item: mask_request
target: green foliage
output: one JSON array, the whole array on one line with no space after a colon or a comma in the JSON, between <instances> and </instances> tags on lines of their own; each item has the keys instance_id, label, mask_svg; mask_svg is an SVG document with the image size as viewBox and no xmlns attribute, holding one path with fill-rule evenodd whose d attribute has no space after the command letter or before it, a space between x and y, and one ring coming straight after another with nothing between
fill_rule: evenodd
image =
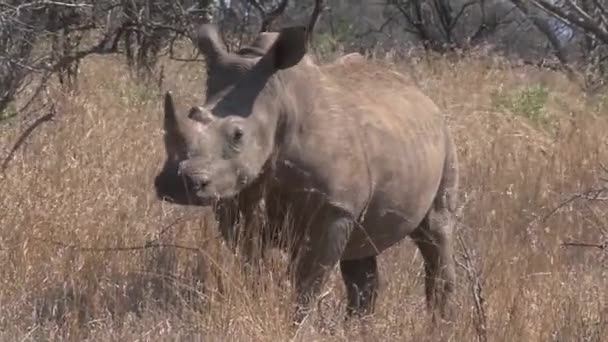
<instances>
[{"instance_id":1,"label":"green foliage","mask_svg":"<svg viewBox=\"0 0 608 342\"><path fill-rule=\"evenodd\" d=\"M356 40L356 29L352 22L339 19L336 19L333 23L331 29L327 31L318 33L314 38L314 49L317 54L318 55L323 58L331 56L337 52L341 53L344 46Z\"/></svg>"},{"instance_id":2,"label":"green foliage","mask_svg":"<svg viewBox=\"0 0 608 342\"><path fill-rule=\"evenodd\" d=\"M597 106L597 112L601 114L608 115L608 94L604 94L600 96L599 99Z\"/></svg>"},{"instance_id":3,"label":"green foliage","mask_svg":"<svg viewBox=\"0 0 608 342\"><path fill-rule=\"evenodd\" d=\"M333 53L337 50L338 46L338 42L331 34L327 33L318 34L315 38L314 51L320 56L325 57Z\"/></svg>"},{"instance_id":4,"label":"green foliage","mask_svg":"<svg viewBox=\"0 0 608 342\"><path fill-rule=\"evenodd\" d=\"M13 117L17 116L17 109L14 103L10 103L6 108L5 110L1 111L0 112L0 122L4 121Z\"/></svg>"},{"instance_id":5,"label":"green foliage","mask_svg":"<svg viewBox=\"0 0 608 342\"><path fill-rule=\"evenodd\" d=\"M545 108L549 95L548 89L541 85L535 85L511 92L504 92L500 89L493 93L492 100L495 106L501 110L505 110L527 118L533 123L544 127L550 124L549 116Z\"/></svg>"}]
</instances>

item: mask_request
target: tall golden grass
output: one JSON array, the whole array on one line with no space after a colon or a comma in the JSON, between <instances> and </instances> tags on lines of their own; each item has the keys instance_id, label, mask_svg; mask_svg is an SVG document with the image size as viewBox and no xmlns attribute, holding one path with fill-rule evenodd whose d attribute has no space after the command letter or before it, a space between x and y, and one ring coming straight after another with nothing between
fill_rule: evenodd
<instances>
[{"instance_id":1,"label":"tall golden grass","mask_svg":"<svg viewBox=\"0 0 608 342\"><path fill-rule=\"evenodd\" d=\"M344 291L338 272L333 273L317 310L297 332L290 328L291 288L286 286L283 259L272 254L261 267L261 278L246 279L239 260L224 246L207 209L177 207L157 201L151 183L163 160L161 94L154 85L144 86L134 83L120 62L111 58L92 59L83 65L78 92L67 94L51 88L57 111L56 119L39 127L17 153L0 181L0 341L84 340L95 341L287 341L361 341L391 340L408 341L476 341L601 341L608 333L608 253L597 248L561 247L563 241L582 241L600 244L608 229L608 202L577 199L551 212L571 195L602 183L599 162L608 163L608 98L586 96L575 85L557 73L529 67L516 67L506 61L487 57L467 57L456 61L440 58L412 60L395 64L442 107L457 141L462 175L460 213L456 257L460 265L454 305L458 313L454 322L433 327L425 314L421 257L408 239L380 256L381 290L376 314L370 321L343 323ZM165 88L173 90L182 107L203 96L203 67L165 62ZM16 120L0 124L0 145L4 156L29 122Z\"/></svg>"}]
</instances>

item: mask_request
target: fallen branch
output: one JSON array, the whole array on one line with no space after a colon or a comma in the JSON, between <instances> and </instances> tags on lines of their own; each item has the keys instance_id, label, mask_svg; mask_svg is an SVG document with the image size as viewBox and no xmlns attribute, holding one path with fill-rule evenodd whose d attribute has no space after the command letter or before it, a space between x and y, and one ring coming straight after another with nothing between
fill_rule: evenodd
<instances>
[{"instance_id":1,"label":"fallen branch","mask_svg":"<svg viewBox=\"0 0 608 342\"><path fill-rule=\"evenodd\" d=\"M161 243L159 241L163 234L180 222L184 221L184 217L180 217L170 224L166 226L159 231L158 237L147 241L144 244L138 245L115 247L85 247L73 244L70 244L59 241L32 236L29 239L52 245L60 248L69 249L76 252L119 252L138 251L151 249L168 248L178 249L195 252L209 262L209 265L215 268L218 272L224 276L233 284L236 290L242 292L245 287L243 283L239 281L229 274L216 259L201 247L190 246L172 243ZM201 243L203 244L215 238L214 237L206 239Z\"/></svg>"},{"instance_id":2,"label":"fallen branch","mask_svg":"<svg viewBox=\"0 0 608 342\"><path fill-rule=\"evenodd\" d=\"M22 133L13 146L8 154L3 161L1 168L1 172L4 174L11 160L13 159L16 152L25 142L28 137L32 134L34 130L44 123L53 120L55 116L55 111L54 106L52 106L49 113L37 119Z\"/></svg>"},{"instance_id":3,"label":"fallen branch","mask_svg":"<svg viewBox=\"0 0 608 342\"><path fill-rule=\"evenodd\" d=\"M172 244L160 243L159 241L166 232L174 227L179 223L184 221L185 217L179 217L171 223L162 228L159 232L156 238L147 241L143 244L139 245L116 247L85 247L77 245L64 243L64 242L32 236L30 238L37 241L53 245L61 248L70 249L79 252L112 252L131 251L167 247L195 251L199 251L201 248L180 245L178 244Z\"/></svg>"}]
</instances>

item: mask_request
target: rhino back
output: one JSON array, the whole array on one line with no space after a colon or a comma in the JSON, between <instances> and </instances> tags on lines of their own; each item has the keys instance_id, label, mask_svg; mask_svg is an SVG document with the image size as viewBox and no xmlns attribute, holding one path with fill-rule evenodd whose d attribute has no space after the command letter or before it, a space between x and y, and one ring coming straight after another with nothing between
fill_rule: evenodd
<instances>
[{"instance_id":1,"label":"rhino back","mask_svg":"<svg viewBox=\"0 0 608 342\"><path fill-rule=\"evenodd\" d=\"M292 168L297 168L302 176L299 181L301 186L315 188L324 193L331 202L349 211L356 217L364 214L362 231L355 232L346 254L358 255L374 253L379 249L385 249L416 228L430 207L439 186L446 151L445 130L442 114L435 104L415 87L409 86L403 76L369 66L359 66L357 72L349 73L347 67L340 69L334 67L321 78L321 84L317 85L314 110L300 118L292 145L285 158Z\"/></svg>"}]
</instances>

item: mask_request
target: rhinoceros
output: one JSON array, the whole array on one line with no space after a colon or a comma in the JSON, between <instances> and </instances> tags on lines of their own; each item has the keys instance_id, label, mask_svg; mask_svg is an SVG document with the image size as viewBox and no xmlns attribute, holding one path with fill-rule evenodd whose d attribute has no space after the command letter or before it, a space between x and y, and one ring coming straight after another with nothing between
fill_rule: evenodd
<instances>
[{"instance_id":1,"label":"rhinoceros","mask_svg":"<svg viewBox=\"0 0 608 342\"><path fill-rule=\"evenodd\" d=\"M177 114L171 92L164 94L164 137L167 159L154 182L158 198L181 205L191 205L215 208L221 229L225 230L235 223L235 212L241 213L246 222L259 208L279 232L292 237L289 267L296 295L295 323L301 322L333 268L338 265L347 291L347 317L374 314L379 285L378 255L408 237L413 240L423 256L425 268L425 292L428 312L445 318L445 309L455 283L452 240L458 185L458 164L455 146L442 112L434 102L397 72L359 58L350 63L317 64L307 51L305 27L294 26L262 34L251 45L236 52L227 52L214 24L204 24L196 30L193 40L206 60L206 92L204 101Z\"/></svg>"}]
</instances>

